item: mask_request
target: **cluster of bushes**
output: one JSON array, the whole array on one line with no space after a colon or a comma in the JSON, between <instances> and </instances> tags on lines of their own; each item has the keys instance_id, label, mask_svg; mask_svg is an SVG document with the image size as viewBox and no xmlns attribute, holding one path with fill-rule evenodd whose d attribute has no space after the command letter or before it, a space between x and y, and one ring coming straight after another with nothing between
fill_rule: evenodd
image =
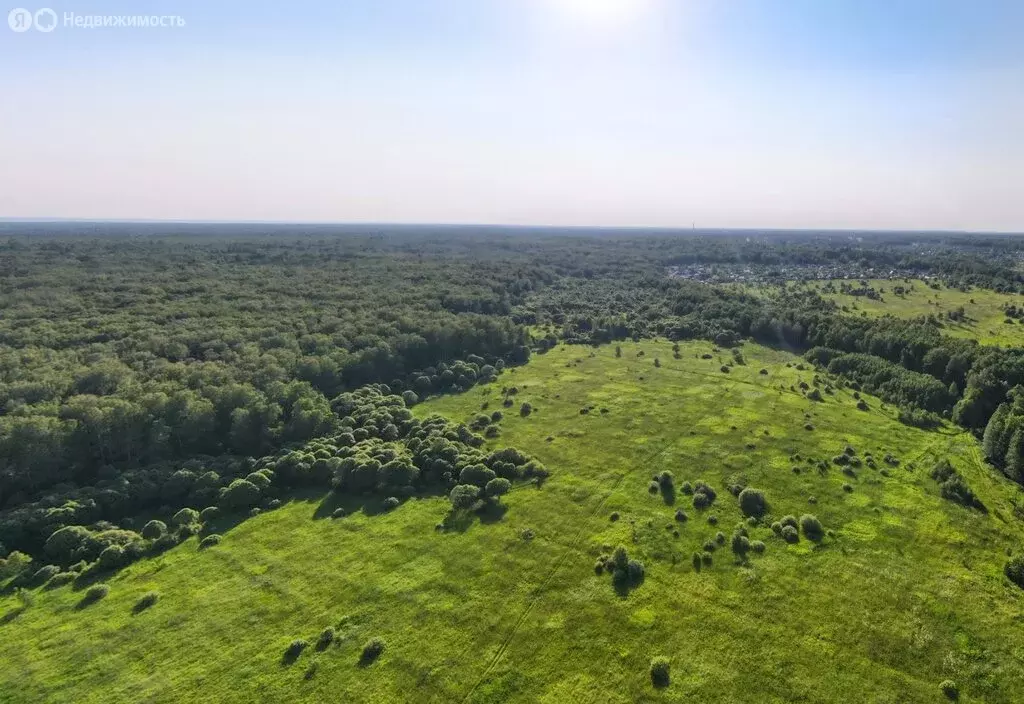
<instances>
[{"instance_id":1,"label":"cluster of bushes","mask_svg":"<svg viewBox=\"0 0 1024 704\"><path fill-rule=\"evenodd\" d=\"M930 473L931 478L939 483L942 497L968 508L973 508L984 511L985 506L972 491L961 474L952 466L948 459L944 459L934 465Z\"/></svg>"},{"instance_id":2,"label":"cluster of bushes","mask_svg":"<svg viewBox=\"0 0 1024 704\"><path fill-rule=\"evenodd\" d=\"M701 480L694 483L692 490L692 504L695 509L704 509L710 507L714 502L717 497L716 491L709 485Z\"/></svg>"},{"instance_id":3,"label":"cluster of bushes","mask_svg":"<svg viewBox=\"0 0 1024 704\"><path fill-rule=\"evenodd\" d=\"M795 516L789 515L784 516L778 521L771 524L772 531L788 543L798 543L801 529L806 538L814 542L819 542L824 539L826 532L820 521L816 516L809 514L804 514L798 520Z\"/></svg>"},{"instance_id":4,"label":"cluster of bushes","mask_svg":"<svg viewBox=\"0 0 1024 704\"><path fill-rule=\"evenodd\" d=\"M94 571L117 569L151 552L161 552L198 533L202 525L211 525L221 514L265 510L280 505L280 498L295 487L317 486L352 495L382 495L385 510L396 507L401 499L422 492L449 493L454 510L473 509L498 500L511 489L512 481L543 480L549 472L542 464L512 447L487 453L479 448L484 442L465 425L453 423L437 415L422 420L414 419L402 398L383 385L371 385L339 395L331 404L339 417L337 434L308 442L300 448L242 463L247 473L222 486L202 495L214 503L200 512L190 507L177 510L168 524L159 520L148 521L138 533L101 521L83 525L61 525L82 515L76 504L55 509L48 513L55 528L46 538L36 562L66 567L79 562ZM206 536L199 546L206 549L220 540L217 536Z\"/></svg>"},{"instance_id":5,"label":"cluster of bushes","mask_svg":"<svg viewBox=\"0 0 1024 704\"><path fill-rule=\"evenodd\" d=\"M606 572L612 576L612 582L618 591L625 592L640 585L643 581L645 574L644 566L640 561L630 558L625 547L620 545L609 555L604 554L599 556L595 564L595 573L600 575Z\"/></svg>"}]
</instances>

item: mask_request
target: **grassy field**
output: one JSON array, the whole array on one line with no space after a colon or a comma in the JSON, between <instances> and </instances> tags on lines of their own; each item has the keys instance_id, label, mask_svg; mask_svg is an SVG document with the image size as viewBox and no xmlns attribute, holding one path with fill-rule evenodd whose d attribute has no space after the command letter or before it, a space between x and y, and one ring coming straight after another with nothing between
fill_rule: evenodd
<instances>
[{"instance_id":1,"label":"grassy field","mask_svg":"<svg viewBox=\"0 0 1024 704\"><path fill-rule=\"evenodd\" d=\"M1024 305L1024 296L1016 294L1002 294L982 289L976 289L965 292L944 287L939 290L931 289L926 282L915 280L908 283L901 280L869 280L869 285L877 290L884 289L883 301L871 300L864 296L824 293L826 298L831 298L851 312L877 316L888 314L903 318L911 318L933 314L944 321L944 333L958 337L973 338L986 345L1024 346L1024 326L1018 320L1008 324L1003 310L1004 304ZM962 305L968 319L962 322L945 320L947 311L956 311ZM898 295L892 291L894 286L908 287L906 294ZM810 282L811 288L821 292L822 283ZM834 281L837 288L841 282Z\"/></svg>"},{"instance_id":2,"label":"grassy field","mask_svg":"<svg viewBox=\"0 0 1024 704\"><path fill-rule=\"evenodd\" d=\"M554 474L541 488L521 486L506 497L507 514L449 531L435 529L449 509L444 498L412 500L386 514L330 519L331 497L309 496L239 524L214 548L198 552L195 539L110 577L110 595L86 607L72 587L0 598L0 700L4 702L350 701L595 702L672 701L729 702L937 702L941 680L955 680L963 701L1024 702L1024 594L1001 575L1008 550L1024 546L1024 523L1013 511L1021 492L982 465L976 441L950 426L930 433L902 425L873 397L863 412L845 389L812 403L792 387L813 377L792 355L747 344L744 364L724 374L708 343L685 343L674 360L670 343L646 342L597 349L559 347L483 387L416 406L419 417L438 412L461 421L501 407L502 386L517 386L516 407L506 410L495 446L515 446L538 457ZM765 490L770 514L749 532L768 549L739 565L727 546L714 551L714 565L696 572L690 557L720 530L728 536L742 516L727 486L738 482ZM618 594L607 575L595 576L594 560L619 543L646 565L646 580L627 595ZM949 457L989 511L966 510L941 498L927 471L937 459ZM673 499L648 493L651 476L667 468L681 482L705 480L719 491L714 506L699 512L681 492ZM782 515L813 512L833 534L820 543L786 544L767 527ZM828 460L850 446L877 459L878 470L861 467L853 479L833 464L822 474L808 460ZM326 625L337 628L337 641L320 653L312 645L292 664L283 659L285 648L296 637L313 642ZM671 686L654 689L647 666L659 654L671 660ZM382 637L387 648L377 662L361 667L360 648L370 637ZM160 592L156 605L135 614L132 607L149 591ZM525 419L516 410L523 401L535 408ZM880 461L889 452L901 460L897 468ZM672 518L680 506L690 515L684 524Z\"/></svg>"}]
</instances>

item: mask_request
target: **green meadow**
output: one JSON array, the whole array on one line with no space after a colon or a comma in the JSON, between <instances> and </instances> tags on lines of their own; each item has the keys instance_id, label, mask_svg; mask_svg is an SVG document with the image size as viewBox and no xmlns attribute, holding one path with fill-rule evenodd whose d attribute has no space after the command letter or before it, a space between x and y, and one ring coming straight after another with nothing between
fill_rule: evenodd
<instances>
[{"instance_id":1,"label":"green meadow","mask_svg":"<svg viewBox=\"0 0 1024 704\"><path fill-rule=\"evenodd\" d=\"M943 702L940 682L954 681L964 702L1024 702L1024 593L1002 576L1007 554L1024 544L1024 495L982 462L977 440L951 425L929 432L899 424L896 410L865 394L867 410L859 410L852 391L821 379L823 402L809 401L799 388L816 374L792 354L746 344L743 363L720 370L732 357L702 342L680 344L677 359L669 342L648 341L596 348L560 346L463 394L432 399L415 407L417 417L438 413L459 421L501 409L500 433L487 446L514 446L540 459L553 473L541 486L520 485L502 499L506 510L441 526L451 508L445 497L410 499L388 514L362 510L332 520L333 496L313 493L226 529L221 544L199 551L197 538L110 575L108 596L84 605L84 590L69 586L0 596L0 702L352 701L519 702ZM725 542L698 572L691 557L720 531L728 537L743 518L730 485L762 489L769 513L746 530L766 548L739 561ZM934 291L920 284L909 303L887 293L883 311L864 298L849 302L865 312L936 312L933 294L948 308L974 296L979 329L1011 327L985 317L999 306L994 293ZM644 581L630 590L617 590L608 574L595 574L595 559L620 544L646 567ZM942 498L928 470L948 458L987 509L968 509ZM815 514L829 532L821 541L784 542L769 526L784 515ZM696 510L681 486L703 480L718 492L711 507ZM660 655L671 661L669 686L652 687L649 661ZM362 645L374 637L387 644L377 661L360 663ZM652 476L672 471L676 492L649 493ZM862 465L846 472L831 460L849 447ZM311 644L293 662L283 657L290 642L301 637ZM316 638L328 625L336 630L334 641L320 650ZM517 388L512 407L503 407L505 386ZM148 609L136 605L149 591L160 596Z\"/></svg>"},{"instance_id":2,"label":"green meadow","mask_svg":"<svg viewBox=\"0 0 1024 704\"><path fill-rule=\"evenodd\" d=\"M920 280L868 280L869 287L884 291L881 302L862 296L823 292L821 284L810 282L811 287L839 304L851 313L878 316L889 314L902 318L912 318L933 315L942 320L944 333L952 336L976 339L982 345L1024 346L1024 327L1019 320L1008 320L1003 307L1009 305L1024 306L1024 296L1017 294L1003 294L981 288L964 291L944 286L937 290L929 287L928 283ZM948 312L956 310L962 306L967 317L964 321L954 321L944 318ZM903 286L907 290L902 295L894 293L894 286ZM841 281L832 282L838 287Z\"/></svg>"}]
</instances>

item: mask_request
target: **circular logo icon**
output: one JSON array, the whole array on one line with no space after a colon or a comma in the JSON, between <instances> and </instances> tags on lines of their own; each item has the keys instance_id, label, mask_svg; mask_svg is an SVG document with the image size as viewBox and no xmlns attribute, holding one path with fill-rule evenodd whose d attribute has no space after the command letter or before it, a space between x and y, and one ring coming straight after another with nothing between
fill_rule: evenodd
<instances>
[{"instance_id":1,"label":"circular logo icon","mask_svg":"<svg viewBox=\"0 0 1024 704\"><path fill-rule=\"evenodd\" d=\"M35 13L34 18L34 25L37 30L46 33L51 32L57 27L57 17L55 11L49 8L42 8Z\"/></svg>"},{"instance_id":2,"label":"circular logo icon","mask_svg":"<svg viewBox=\"0 0 1024 704\"><path fill-rule=\"evenodd\" d=\"M29 10L22 8L15 8L9 12L8 21L10 29L15 32L23 32L27 31L32 27L33 19L33 15Z\"/></svg>"}]
</instances>

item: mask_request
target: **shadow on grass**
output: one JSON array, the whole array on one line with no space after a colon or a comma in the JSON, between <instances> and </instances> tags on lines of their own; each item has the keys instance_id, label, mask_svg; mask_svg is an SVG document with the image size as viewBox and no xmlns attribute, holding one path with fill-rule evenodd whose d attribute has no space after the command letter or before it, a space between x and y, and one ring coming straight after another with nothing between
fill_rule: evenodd
<instances>
[{"instance_id":1,"label":"shadow on grass","mask_svg":"<svg viewBox=\"0 0 1024 704\"><path fill-rule=\"evenodd\" d=\"M78 603L73 607L77 610L82 610L102 600L107 595L107 591L93 590L96 588L90 588Z\"/></svg>"},{"instance_id":2,"label":"shadow on grass","mask_svg":"<svg viewBox=\"0 0 1024 704\"><path fill-rule=\"evenodd\" d=\"M487 501L475 509L469 510L450 510L440 525L442 530L449 532L465 532L477 521L485 525L500 522L508 511L507 505L493 501Z\"/></svg>"},{"instance_id":3,"label":"shadow on grass","mask_svg":"<svg viewBox=\"0 0 1024 704\"><path fill-rule=\"evenodd\" d=\"M671 506L675 504L677 496L674 485L668 485L662 484L660 487L660 493L665 504Z\"/></svg>"},{"instance_id":4,"label":"shadow on grass","mask_svg":"<svg viewBox=\"0 0 1024 704\"><path fill-rule=\"evenodd\" d=\"M28 610L28 606L23 604L8 611L0 619L0 626L5 625L12 622L22 615L26 611Z\"/></svg>"}]
</instances>

